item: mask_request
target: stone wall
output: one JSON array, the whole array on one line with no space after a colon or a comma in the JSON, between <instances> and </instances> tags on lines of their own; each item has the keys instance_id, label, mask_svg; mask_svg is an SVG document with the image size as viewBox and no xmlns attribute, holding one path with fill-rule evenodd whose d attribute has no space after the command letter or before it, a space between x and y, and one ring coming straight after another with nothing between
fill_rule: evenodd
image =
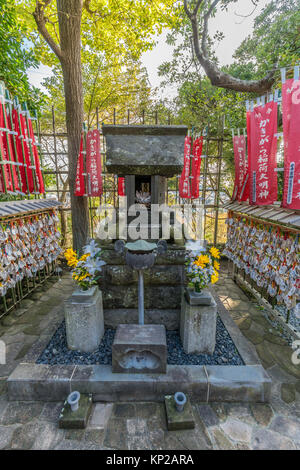
<instances>
[{"instance_id":1,"label":"stone wall","mask_svg":"<svg viewBox=\"0 0 300 470\"><path fill-rule=\"evenodd\" d=\"M169 329L177 329L179 326L179 321L181 302L181 291L185 281L184 267L185 259L185 249L168 243L168 250L166 254L157 257L154 267L144 272L145 296L145 323L163 324ZM123 256L117 254L112 245L102 247L103 253L103 260L107 263L104 267L99 282L103 295L104 319L106 327L116 328L121 323L138 323L138 279L137 272L128 267Z\"/></svg>"}]
</instances>

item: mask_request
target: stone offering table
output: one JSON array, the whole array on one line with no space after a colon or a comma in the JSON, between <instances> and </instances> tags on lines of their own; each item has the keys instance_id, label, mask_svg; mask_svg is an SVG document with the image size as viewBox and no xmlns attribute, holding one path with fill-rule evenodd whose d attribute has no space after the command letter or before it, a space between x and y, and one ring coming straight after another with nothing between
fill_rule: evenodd
<instances>
[{"instance_id":1,"label":"stone offering table","mask_svg":"<svg viewBox=\"0 0 300 470\"><path fill-rule=\"evenodd\" d=\"M192 291L182 296L182 302L180 326L180 334L184 349L186 353L213 354L215 348L216 338L217 305L215 301L212 297L209 291L204 291L202 295L197 298Z\"/></svg>"},{"instance_id":2,"label":"stone offering table","mask_svg":"<svg viewBox=\"0 0 300 470\"><path fill-rule=\"evenodd\" d=\"M166 373L167 357L166 333L164 325L137 325L133 324L125 325L118 325L112 348L112 372L121 373Z\"/></svg>"}]
</instances>

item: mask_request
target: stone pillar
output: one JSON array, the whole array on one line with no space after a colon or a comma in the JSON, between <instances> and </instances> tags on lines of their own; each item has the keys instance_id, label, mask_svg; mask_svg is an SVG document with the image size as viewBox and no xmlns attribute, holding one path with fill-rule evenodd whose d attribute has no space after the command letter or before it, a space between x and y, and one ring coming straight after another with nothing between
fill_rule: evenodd
<instances>
[{"instance_id":1,"label":"stone pillar","mask_svg":"<svg viewBox=\"0 0 300 470\"><path fill-rule=\"evenodd\" d=\"M92 352L98 348L104 333L104 321L103 316L102 293L97 286L85 291L75 291L70 298L65 301L64 305L66 328L68 348L72 350L76 350L82 352Z\"/></svg>"},{"instance_id":2,"label":"stone pillar","mask_svg":"<svg viewBox=\"0 0 300 470\"><path fill-rule=\"evenodd\" d=\"M213 354L215 348L216 334L217 304L209 292L211 299L210 305L191 305L184 294L182 297L180 327L180 333L185 353Z\"/></svg>"}]
</instances>

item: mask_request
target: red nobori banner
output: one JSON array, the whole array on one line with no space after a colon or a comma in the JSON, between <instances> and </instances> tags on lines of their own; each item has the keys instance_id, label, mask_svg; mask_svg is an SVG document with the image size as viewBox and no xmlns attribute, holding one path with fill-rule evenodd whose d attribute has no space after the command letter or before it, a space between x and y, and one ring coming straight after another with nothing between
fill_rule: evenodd
<instances>
[{"instance_id":1,"label":"red nobori banner","mask_svg":"<svg viewBox=\"0 0 300 470\"><path fill-rule=\"evenodd\" d=\"M98 129L92 130L87 133L86 147L86 164L87 182L88 196L97 197L101 195L103 191L102 178L101 172L102 172L101 160L100 143L100 133Z\"/></svg>"},{"instance_id":2,"label":"red nobori banner","mask_svg":"<svg viewBox=\"0 0 300 470\"><path fill-rule=\"evenodd\" d=\"M25 150L23 146L23 141L20 136L22 135L22 131L20 126L21 122L19 118L20 116L18 111L15 107L12 112L12 118L14 130L16 134L16 158L19 164L22 187L21 191L25 194L29 192L28 183L28 174L25 155Z\"/></svg>"},{"instance_id":3,"label":"red nobori banner","mask_svg":"<svg viewBox=\"0 0 300 470\"><path fill-rule=\"evenodd\" d=\"M44 194L45 192L43 177L41 169L39 155L36 142L35 139L32 122L30 118L28 118L29 134L30 138L32 141L32 146L34 159L36 174L37 191L41 194Z\"/></svg>"},{"instance_id":4,"label":"red nobori banner","mask_svg":"<svg viewBox=\"0 0 300 470\"><path fill-rule=\"evenodd\" d=\"M191 138L190 136L186 136L185 140L184 151L184 164L182 173L179 182L179 192L180 198L187 199L191 199L191 193L189 177L190 175L190 166L191 144Z\"/></svg>"},{"instance_id":5,"label":"red nobori banner","mask_svg":"<svg viewBox=\"0 0 300 470\"><path fill-rule=\"evenodd\" d=\"M16 138L21 141L21 146L22 148L21 153L24 149L25 160L25 164L27 171L28 190L30 194L31 193L37 192L36 189L35 179L33 171L35 168L34 162L31 161L31 157L29 143L29 136L27 128L26 119L23 114L19 112L20 125L19 134Z\"/></svg>"},{"instance_id":6,"label":"red nobori banner","mask_svg":"<svg viewBox=\"0 0 300 470\"><path fill-rule=\"evenodd\" d=\"M125 177L118 177L118 196L125 196Z\"/></svg>"},{"instance_id":7,"label":"red nobori banner","mask_svg":"<svg viewBox=\"0 0 300 470\"><path fill-rule=\"evenodd\" d=\"M76 175L75 188L74 195L77 196L84 196L85 192L85 188L84 171L83 149L83 134L81 137L79 155L78 154L77 167Z\"/></svg>"},{"instance_id":8,"label":"red nobori banner","mask_svg":"<svg viewBox=\"0 0 300 470\"><path fill-rule=\"evenodd\" d=\"M277 145L277 117L278 107L276 102L272 101L263 106L257 106L251 114L251 153L249 157L250 193L250 204L255 205L266 205L273 204L277 199L277 174L276 169L277 165L276 161Z\"/></svg>"},{"instance_id":9,"label":"red nobori banner","mask_svg":"<svg viewBox=\"0 0 300 470\"><path fill-rule=\"evenodd\" d=\"M199 188L200 178L201 158L203 146L203 136L202 136L194 140L193 147L192 172L191 193L191 198L195 199L199 198Z\"/></svg>"},{"instance_id":10,"label":"red nobori banner","mask_svg":"<svg viewBox=\"0 0 300 470\"><path fill-rule=\"evenodd\" d=\"M284 147L284 185L282 206L285 208L300 210L300 80L289 79L284 83L282 85L282 99L283 121Z\"/></svg>"},{"instance_id":11,"label":"red nobori banner","mask_svg":"<svg viewBox=\"0 0 300 470\"><path fill-rule=\"evenodd\" d=\"M8 128L8 122L6 110L5 105L2 103L0 107L0 117L1 139L3 144L1 149L3 153L3 160L7 163L6 167L9 178L7 190L16 193L20 191L20 188L17 173L15 157L13 151L12 132L10 128Z\"/></svg>"},{"instance_id":12,"label":"red nobori banner","mask_svg":"<svg viewBox=\"0 0 300 470\"><path fill-rule=\"evenodd\" d=\"M246 139L244 135L239 136L234 136L233 139L234 156L235 166L235 179L234 190L232 198L233 200L246 201L249 197L249 183L248 162L246 152Z\"/></svg>"}]
</instances>

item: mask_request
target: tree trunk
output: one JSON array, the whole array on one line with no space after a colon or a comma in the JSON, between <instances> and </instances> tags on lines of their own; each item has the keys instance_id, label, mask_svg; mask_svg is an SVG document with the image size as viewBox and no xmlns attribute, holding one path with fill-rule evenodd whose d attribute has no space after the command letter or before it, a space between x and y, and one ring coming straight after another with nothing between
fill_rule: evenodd
<instances>
[{"instance_id":1,"label":"tree trunk","mask_svg":"<svg viewBox=\"0 0 300 470\"><path fill-rule=\"evenodd\" d=\"M73 243L73 249L80 252L89 235L89 214L87 197L80 197L74 196L77 162L80 146L80 142L83 120L83 95L82 80L81 57L81 30L82 0L57 0L57 4L61 50L61 62L64 80L64 86L66 110L66 124L68 139L69 184L70 190L72 221Z\"/></svg>"}]
</instances>

